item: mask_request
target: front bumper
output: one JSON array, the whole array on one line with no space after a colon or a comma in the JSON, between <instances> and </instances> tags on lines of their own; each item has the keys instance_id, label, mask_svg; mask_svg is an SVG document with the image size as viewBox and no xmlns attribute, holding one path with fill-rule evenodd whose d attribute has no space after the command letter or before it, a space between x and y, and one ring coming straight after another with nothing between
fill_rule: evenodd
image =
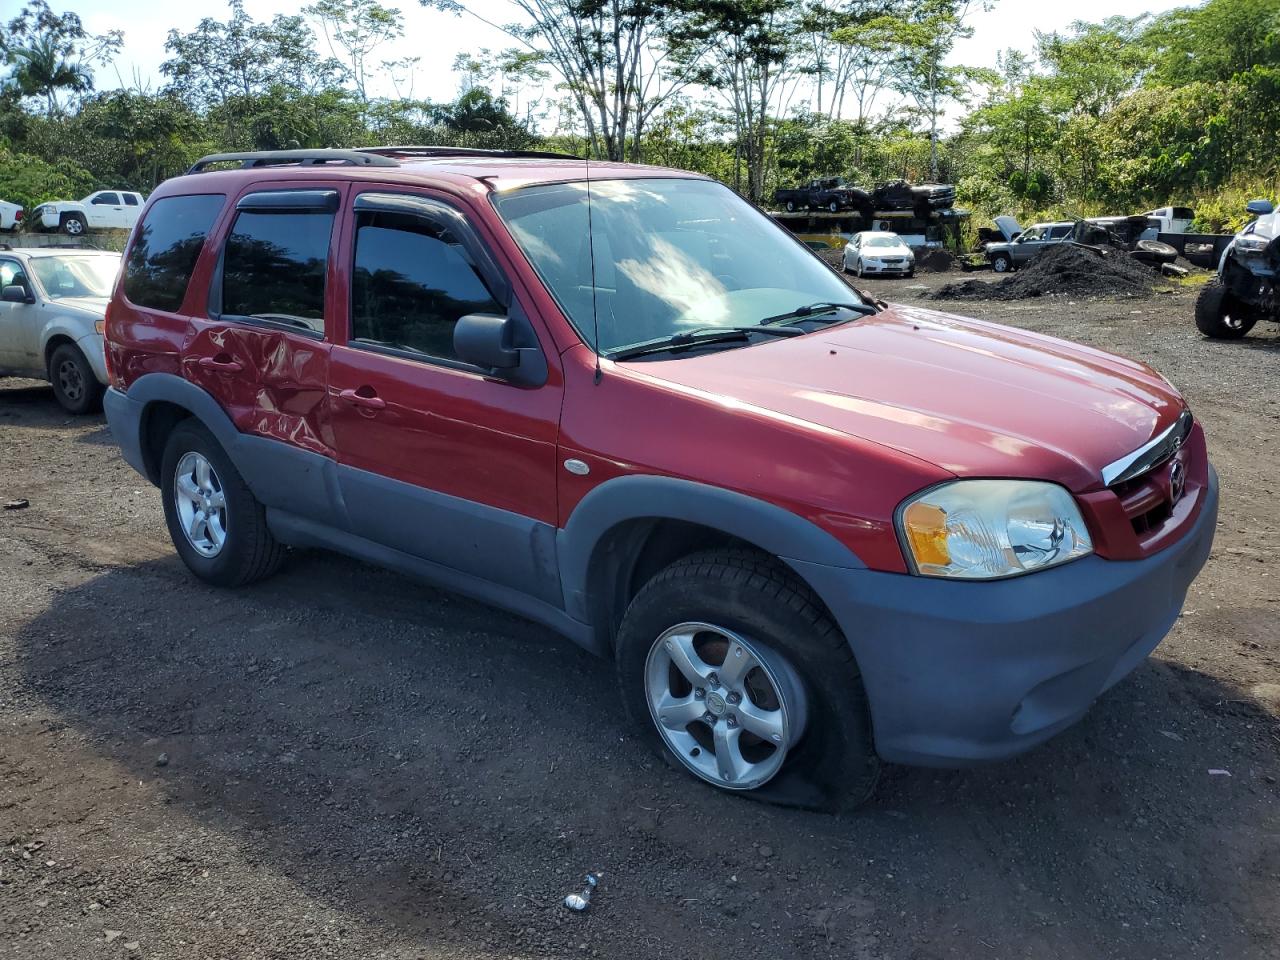
<instances>
[{"instance_id":1,"label":"front bumper","mask_svg":"<svg viewBox=\"0 0 1280 960\"><path fill-rule=\"evenodd\" d=\"M863 272L869 275L874 274L881 275L885 274L904 275L914 270L914 263L896 264L878 264L863 263Z\"/></svg>"},{"instance_id":2,"label":"front bumper","mask_svg":"<svg viewBox=\"0 0 1280 960\"><path fill-rule=\"evenodd\" d=\"M1190 584L1206 562L1213 542L1218 506L1218 480L1211 467L1197 518L1183 538L1153 556L1137 561L1109 561L1093 555L1048 571L1006 580L982 583L952 581L796 562L792 564L825 600L855 652L870 703L877 750L887 761L932 766L957 766L1009 757L1040 743L1079 720L1098 696L1131 672L1159 644L1177 618Z\"/></svg>"}]
</instances>

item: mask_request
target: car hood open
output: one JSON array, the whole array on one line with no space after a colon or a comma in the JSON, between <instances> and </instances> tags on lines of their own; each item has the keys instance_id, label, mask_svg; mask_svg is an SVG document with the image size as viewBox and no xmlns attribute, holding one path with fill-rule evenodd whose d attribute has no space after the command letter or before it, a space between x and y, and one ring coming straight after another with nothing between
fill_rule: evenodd
<instances>
[{"instance_id":1,"label":"car hood open","mask_svg":"<svg viewBox=\"0 0 1280 960\"><path fill-rule=\"evenodd\" d=\"M793 417L895 449L960 476L1037 478L1058 482L1079 493L1102 486L1101 468L1138 448L1174 422L1185 405L1174 389L1146 365L1050 337L917 308L893 306L881 313L797 337L682 359L636 364L632 369L712 396Z\"/></svg>"}]
</instances>

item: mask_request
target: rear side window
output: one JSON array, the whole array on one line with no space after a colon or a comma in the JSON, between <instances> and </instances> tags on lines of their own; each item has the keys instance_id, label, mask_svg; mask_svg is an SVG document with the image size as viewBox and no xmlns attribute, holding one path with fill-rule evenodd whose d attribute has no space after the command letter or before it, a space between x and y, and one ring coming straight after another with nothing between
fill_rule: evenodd
<instances>
[{"instance_id":1,"label":"rear side window","mask_svg":"<svg viewBox=\"0 0 1280 960\"><path fill-rule=\"evenodd\" d=\"M227 240L223 256L222 313L280 324L322 334L326 268L334 213L326 211L250 209L239 212Z\"/></svg>"},{"instance_id":2,"label":"rear side window","mask_svg":"<svg viewBox=\"0 0 1280 960\"><path fill-rule=\"evenodd\" d=\"M1065 238L1071 234L1073 229L1072 225L1062 225L1051 228L1050 239L1061 239Z\"/></svg>"},{"instance_id":3,"label":"rear side window","mask_svg":"<svg viewBox=\"0 0 1280 960\"><path fill-rule=\"evenodd\" d=\"M498 304L476 270L467 251L447 226L424 217L371 210L358 215L352 292L352 335L354 342L454 360L453 328L459 318L470 313L505 314L505 310Z\"/></svg>"},{"instance_id":4,"label":"rear side window","mask_svg":"<svg viewBox=\"0 0 1280 960\"><path fill-rule=\"evenodd\" d=\"M1194 219L1194 212L1192 208L1182 207L1173 208L1173 219Z\"/></svg>"},{"instance_id":5,"label":"rear side window","mask_svg":"<svg viewBox=\"0 0 1280 960\"><path fill-rule=\"evenodd\" d=\"M206 237L226 199L222 193L168 197L157 201L146 214L137 233L125 267L124 291L129 301L137 305L172 312L180 309L191 274Z\"/></svg>"}]
</instances>

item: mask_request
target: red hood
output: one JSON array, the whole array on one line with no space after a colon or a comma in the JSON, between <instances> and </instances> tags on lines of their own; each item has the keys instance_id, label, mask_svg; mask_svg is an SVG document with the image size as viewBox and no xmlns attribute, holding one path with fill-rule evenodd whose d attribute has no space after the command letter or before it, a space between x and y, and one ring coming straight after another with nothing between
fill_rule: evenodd
<instances>
[{"instance_id":1,"label":"red hood","mask_svg":"<svg viewBox=\"0 0 1280 960\"><path fill-rule=\"evenodd\" d=\"M1101 468L1142 445L1173 422L1184 404L1178 394L1149 367L1107 353L1046 336L922 309L894 306L877 315L804 336L685 359L634 364L633 370L700 391L807 421L901 451L960 476L1021 477L1055 480L1078 492L1100 486Z\"/></svg>"}]
</instances>

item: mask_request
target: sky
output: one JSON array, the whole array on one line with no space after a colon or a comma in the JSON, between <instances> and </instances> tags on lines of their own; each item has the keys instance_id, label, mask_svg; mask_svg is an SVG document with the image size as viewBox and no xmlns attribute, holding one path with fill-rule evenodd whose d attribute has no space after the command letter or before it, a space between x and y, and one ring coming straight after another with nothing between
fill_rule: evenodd
<instances>
[{"instance_id":1,"label":"sky","mask_svg":"<svg viewBox=\"0 0 1280 960\"><path fill-rule=\"evenodd\" d=\"M154 91L164 84L158 67L167 58L163 46L168 29L191 30L204 15L225 19L226 8L222 0L177 3L154 0L53 0L53 8L78 12L92 33L121 28L125 34L124 50L114 67L98 71L98 88L141 85ZM958 44L952 60L958 63L993 66L998 53L1009 48L1033 50L1035 31L1063 30L1076 20L1096 21L1115 15L1131 17L1195 4L1199 0L997 0L992 10L972 15L975 36ZM426 9L414 0L381 0L385 6L399 6L405 18L406 37L378 51L377 60L416 56L422 59L413 77L412 96L434 100L451 100L459 94L459 77L451 70L455 54L484 48L499 49L512 45L503 34L468 17L457 17ZM297 13L306 1L245 0L246 11L257 20L269 19L277 13ZM477 12L498 23L518 19L509 0L467 0ZM0 0L0 20L19 8L22 0ZM397 92L387 80L370 89L372 95L393 96ZM402 83L401 94L410 93Z\"/></svg>"}]
</instances>

